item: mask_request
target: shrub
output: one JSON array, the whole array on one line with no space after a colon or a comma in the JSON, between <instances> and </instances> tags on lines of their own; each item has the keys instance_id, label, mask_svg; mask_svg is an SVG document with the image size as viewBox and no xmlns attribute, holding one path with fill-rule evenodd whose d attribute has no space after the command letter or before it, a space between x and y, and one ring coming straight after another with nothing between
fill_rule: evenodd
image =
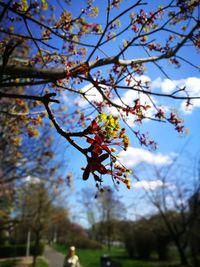
<instances>
[{"instance_id":1,"label":"shrub","mask_svg":"<svg viewBox=\"0 0 200 267\"><path fill-rule=\"evenodd\" d=\"M92 240L87 238L82 237L82 238L70 240L71 241L67 240L64 245L68 248L68 247L71 247L69 246L73 245L78 248L85 249L101 249L102 247L102 245L98 242L96 240Z\"/></svg>"},{"instance_id":2,"label":"shrub","mask_svg":"<svg viewBox=\"0 0 200 267\"><path fill-rule=\"evenodd\" d=\"M7 260L0 263L0 265L2 267L13 267L18 265L19 267L18 263L20 262L17 260Z\"/></svg>"},{"instance_id":3,"label":"shrub","mask_svg":"<svg viewBox=\"0 0 200 267\"><path fill-rule=\"evenodd\" d=\"M138 222L128 226L128 231L125 232L125 246L128 253L131 258L135 258L134 257L147 260L148 259L155 248L155 240L154 236L150 230L149 231L149 226L147 225L145 221L140 221Z\"/></svg>"},{"instance_id":4,"label":"shrub","mask_svg":"<svg viewBox=\"0 0 200 267\"><path fill-rule=\"evenodd\" d=\"M17 244L15 245L7 245L1 246L0 244L0 258L10 257L25 256L26 254L26 244ZM37 255L41 255L43 254L44 246L43 244L40 244L37 249ZM30 255L33 255L34 250L34 246L32 243L30 246Z\"/></svg>"},{"instance_id":5,"label":"shrub","mask_svg":"<svg viewBox=\"0 0 200 267\"><path fill-rule=\"evenodd\" d=\"M134 244L132 235L130 234L131 235L126 235L125 237L124 244L125 242L125 247L127 251L130 258L134 258L135 254L135 244Z\"/></svg>"},{"instance_id":6,"label":"shrub","mask_svg":"<svg viewBox=\"0 0 200 267\"><path fill-rule=\"evenodd\" d=\"M168 236L164 233L159 233L161 234L156 234L155 239L156 237L155 242L156 244L155 249L158 255L160 261L168 260L169 256L169 250L168 252L169 248L168 250L170 240Z\"/></svg>"},{"instance_id":7,"label":"shrub","mask_svg":"<svg viewBox=\"0 0 200 267\"><path fill-rule=\"evenodd\" d=\"M75 246L79 248L88 249L101 249L102 247L102 245L98 242L94 240L91 240L87 238L82 238L78 240L77 239Z\"/></svg>"},{"instance_id":8,"label":"shrub","mask_svg":"<svg viewBox=\"0 0 200 267\"><path fill-rule=\"evenodd\" d=\"M141 259L148 260L150 256L151 252L153 252L154 248L154 242L153 238L148 232L143 229L139 229L135 234L134 239L135 237L135 248L137 256L138 257Z\"/></svg>"}]
</instances>

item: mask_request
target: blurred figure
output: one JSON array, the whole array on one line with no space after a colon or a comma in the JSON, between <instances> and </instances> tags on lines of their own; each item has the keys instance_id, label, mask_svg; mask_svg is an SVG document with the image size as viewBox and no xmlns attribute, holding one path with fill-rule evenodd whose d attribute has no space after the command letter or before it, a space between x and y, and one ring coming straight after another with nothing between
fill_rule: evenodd
<instances>
[{"instance_id":1,"label":"blurred figure","mask_svg":"<svg viewBox=\"0 0 200 267\"><path fill-rule=\"evenodd\" d=\"M81 267L78 256L76 254L76 250L74 246L71 246L69 249L67 256L65 258L63 267Z\"/></svg>"}]
</instances>

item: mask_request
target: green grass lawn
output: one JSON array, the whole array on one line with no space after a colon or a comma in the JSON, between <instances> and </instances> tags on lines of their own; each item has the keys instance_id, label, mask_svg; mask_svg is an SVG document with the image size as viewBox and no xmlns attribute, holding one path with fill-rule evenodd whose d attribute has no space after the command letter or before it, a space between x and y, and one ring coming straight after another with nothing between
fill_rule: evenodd
<instances>
[{"instance_id":1,"label":"green grass lawn","mask_svg":"<svg viewBox=\"0 0 200 267\"><path fill-rule=\"evenodd\" d=\"M38 258L37 260L37 264L36 267L48 267L48 263L44 260L42 258Z\"/></svg>"},{"instance_id":2,"label":"green grass lawn","mask_svg":"<svg viewBox=\"0 0 200 267\"><path fill-rule=\"evenodd\" d=\"M156 261L146 261L129 259L128 256L123 248L112 248L110 252L106 249L107 248L101 250L81 249L77 249L77 255L79 256L81 265L84 267L100 267L100 260L101 256L105 255L109 255L112 259L122 264L122 267L166 267L170 266L172 267L173 266L168 263L163 263ZM56 245L53 247L58 251L64 254L66 254L66 246ZM173 265L176 266L178 265Z\"/></svg>"}]
</instances>

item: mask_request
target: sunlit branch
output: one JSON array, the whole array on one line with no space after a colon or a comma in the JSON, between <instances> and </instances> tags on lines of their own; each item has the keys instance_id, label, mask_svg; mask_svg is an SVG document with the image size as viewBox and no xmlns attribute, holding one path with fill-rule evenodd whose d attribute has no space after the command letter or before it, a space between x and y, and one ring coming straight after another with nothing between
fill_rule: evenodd
<instances>
[{"instance_id":1,"label":"sunlit branch","mask_svg":"<svg viewBox=\"0 0 200 267\"><path fill-rule=\"evenodd\" d=\"M75 134L71 133L68 132L61 128L53 115L50 108L49 107L49 103L48 99L44 99L43 102L44 105L48 114L49 118L52 122L58 133L62 136L74 147L83 154L86 155L86 153L85 149L81 148L75 141L70 138L70 136L75 136Z\"/></svg>"},{"instance_id":2,"label":"sunlit branch","mask_svg":"<svg viewBox=\"0 0 200 267\"><path fill-rule=\"evenodd\" d=\"M116 108L121 109L122 109L122 106L121 106L117 104L112 101L104 94L102 89L101 86L96 83L95 82L92 77L93 76L89 76L89 79L88 79L94 86L101 95L105 102L106 100L107 104L109 104Z\"/></svg>"},{"instance_id":3,"label":"sunlit branch","mask_svg":"<svg viewBox=\"0 0 200 267\"><path fill-rule=\"evenodd\" d=\"M122 66L127 66L133 64L140 64L150 62L154 62L163 59L171 58L171 57L175 56L188 39L190 39L195 31L195 30L199 28L200 24L200 22L198 22L190 31L181 41L181 42L176 45L174 49L171 49L165 53L158 56L146 57L148 58L130 59L125 60L123 59L119 59L118 54L117 56L100 59L88 63L89 69L93 69L94 68L111 64L118 64ZM51 75L52 80L55 76L55 80L65 78L66 75L64 70L60 69L41 70L35 69L28 67L6 66L4 70L4 73L9 75L13 74L18 73L18 77L23 77L44 78L50 78ZM23 73L21 72L22 70L21 68L23 68ZM22 76L19 75L20 72ZM122 52L121 50L120 55ZM1 71L1 66L0 69Z\"/></svg>"},{"instance_id":4,"label":"sunlit branch","mask_svg":"<svg viewBox=\"0 0 200 267\"><path fill-rule=\"evenodd\" d=\"M172 48L159 56L158 56L156 60L164 59L172 57L176 55L180 49L181 48L183 47L187 40L191 38L193 34L200 26L200 21L197 21L194 26L189 32L184 38L182 38L181 42L177 43L177 45L172 50ZM157 32L159 32L166 28L164 27L169 24L173 17L177 16L180 12L179 13L168 19L163 25L156 29L147 33L141 34L148 21L142 25L140 31L137 36L132 39L127 46L122 49L121 50L118 54L117 57L121 56L138 38L147 37ZM169 6L170 8L170 3L169 5L163 8L163 10L168 8ZM154 14L156 14L155 12ZM154 59L153 61L155 61Z\"/></svg>"},{"instance_id":5,"label":"sunlit branch","mask_svg":"<svg viewBox=\"0 0 200 267\"><path fill-rule=\"evenodd\" d=\"M4 72L5 75L10 75L12 79L13 78L27 78L46 79L57 80L61 79L66 78L66 70L62 68L43 69L27 66L20 66L7 64L5 67ZM0 65L0 72L2 69L2 65Z\"/></svg>"},{"instance_id":6,"label":"sunlit branch","mask_svg":"<svg viewBox=\"0 0 200 267\"><path fill-rule=\"evenodd\" d=\"M46 65L46 64L43 57L41 50L37 43L37 42L33 36L31 31L29 27L26 19L24 17L24 23L29 34L32 40L35 45L42 60L44 65Z\"/></svg>"},{"instance_id":7,"label":"sunlit branch","mask_svg":"<svg viewBox=\"0 0 200 267\"><path fill-rule=\"evenodd\" d=\"M101 44L101 42L103 39L107 31L107 30L112 23L119 18L135 7L140 5L140 2L143 0L140 0L138 1L133 5L122 12L120 14L110 21L109 20L109 9L107 12L107 22L105 27L102 33L100 38L99 39L99 40L95 46L93 50L90 54L87 60L87 62L89 62L95 52Z\"/></svg>"},{"instance_id":8,"label":"sunlit branch","mask_svg":"<svg viewBox=\"0 0 200 267\"><path fill-rule=\"evenodd\" d=\"M142 33L145 27L146 27L149 20L148 18L145 23L144 22L136 36L130 41L129 42L127 46L121 49L121 50L118 54L117 56L120 57L124 52L128 50L128 48L132 46L136 40L137 40L143 37L147 37L152 35L163 30L164 27L169 24L169 23L172 19L173 18L169 18L164 24L157 28L151 31L146 33L147 32ZM163 11L168 8L171 7L171 3L165 7L161 9ZM152 14L151 18L152 17L161 11L159 10L157 11L153 14Z\"/></svg>"},{"instance_id":9,"label":"sunlit branch","mask_svg":"<svg viewBox=\"0 0 200 267\"><path fill-rule=\"evenodd\" d=\"M33 38L36 42L37 41L50 48L56 50L58 50L58 48L55 48L57 47L51 45L44 41L48 41L52 39L50 38L38 38L34 37L21 34L14 33L7 31L3 29L0 29L0 32L7 34L11 36L13 36L25 39L26 40L32 40L33 42Z\"/></svg>"},{"instance_id":10,"label":"sunlit branch","mask_svg":"<svg viewBox=\"0 0 200 267\"><path fill-rule=\"evenodd\" d=\"M157 61L153 61L155 62L152 62L161 72L166 78L170 79L169 75L167 74L165 70L163 70L163 69L159 64ZM147 50L144 46L143 48L144 50L149 57L150 57L150 53L148 52L148 48Z\"/></svg>"},{"instance_id":11,"label":"sunlit branch","mask_svg":"<svg viewBox=\"0 0 200 267\"><path fill-rule=\"evenodd\" d=\"M9 99L13 98L20 99L33 100L41 102L45 101L45 99L48 99L48 103L49 102L59 103L59 101L55 99L53 99L50 97L55 96L54 92L53 94L47 94L43 96L38 96L28 95L24 95L14 94L4 93L0 92L0 98L11 98Z\"/></svg>"},{"instance_id":12,"label":"sunlit branch","mask_svg":"<svg viewBox=\"0 0 200 267\"><path fill-rule=\"evenodd\" d=\"M2 113L11 117L14 116L21 116L19 117L24 116L29 116L42 115L47 113L44 111L28 112L15 112L11 111L13 112L10 111L0 110L0 113Z\"/></svg>"},{"instance_id":13,"label":"sunlit branch","mask_svg":"<svg viewBox=\"0 0 200 267\"><path fill-rule=\"evenodd\" d=\"M81 45L87 47L92 47L92 48L96 46L89 44L77 41L71 40L70 38L70 40L66 37L53 30L54 29L44 24L38 20L37 20L32 17L28 16L24 13L18 11L13 8L8 6L4 3L0 2L0 6L7 7L7 9L20 16L24 19L29 20L42 27L43 27L48 30L54 35L66 41L68 41L75 44Z\"/></svg>"},{"instance_id":14,"label":"sunlit branch","mask_svg":"<svg viewBox=\"0 0 200 267\"><path fill-rule=\"evenodd\" d=\"M93 77L89 77L89 80L94 86L101 95L104 100L105 101L106 101L108 105L112 105L111 106L116 108L118 110L122 110L126 107L127 107L129 106L125 104L125 106L121 105L118 104L112 101L104 94L102 89L100 85L97 85L93 79L91 78ZM142 115L142 119L147 119L155 121L159 121L159 122L161 121L155 118L149 117L148 117L144 115ZM142 91L143 90L139 91L142 92ZM134 91L133 87L132 88ZM186 99L188 99L187 97Z\"/></svg>"},{"instance_id":15,"label":"sunlit branch","mask_svg":"<svg viewBox=\"0 0 200 267\"><path fill-rule=\"evenodd\" d=\"M53 115L51 110L49 106L49 103L59 103L59 101L55 99L53 99L51 98L57 95L55 93L47 94L43 96L39 97L39 96L26 95L8 94L4 93L0 93L0 98L14 98L31 100L38 101L43 103L45 107L49 117L58 133L66 139L69 143L83 154L86 155L86 150L80 147L75 141L70 138L70 136L84 136L82 135L86 132L74 133L66 131L60 127L60 126Z\"/></svg>"},{"instance_id":16,"label":"sunlit branch","mask_svg":"<svg viewBox=\"0 0 200 267\"><path fill-rule=\"evenodd\" d=\"M0 88L16 87L25 86L34 86L38 85L47 84L50 82L53 82L50 80L43 80L39 81L35 81L19 82L4 82L0 83Z\"/></svg>"},{"instance_id":17,"label":"sunlit branch","mask_svg":"<svg viewBox=\"0 0 200 267\"><path fill-rule=\"evenodd\" d=\"M147 22L141 27L140 32L137 36L133 38L131 42L128 46L129 48L134 42L134 41L144 36L146 36L151 35L160 30L163 29L164 26L159 27L159 28L148 33L142 34L141 33L145 26L148 21L147 19ZM101 42L100 46L104 46L103 45L118 37L128 30L130 27L136 20L132 20L128 26L127 26L121 31L112 37L108 39L110 40L106 40L103 42ZM161 9L163 11L171 6L171 2L169 5ZM160 10L153 13L151 17L155 16L156 15L160 12ZM119 16L118 16L111 21L110 21L109 25L113 23ZM128 48L124 48L118 56L126 50ZM145 5L148 3L139 3L137 5ZM163 25L167 25L171 19L170 19ZM142 1L137 1L140 2ZM141 45L140 43L139 45Z\"/></svg>"}]
</instances>

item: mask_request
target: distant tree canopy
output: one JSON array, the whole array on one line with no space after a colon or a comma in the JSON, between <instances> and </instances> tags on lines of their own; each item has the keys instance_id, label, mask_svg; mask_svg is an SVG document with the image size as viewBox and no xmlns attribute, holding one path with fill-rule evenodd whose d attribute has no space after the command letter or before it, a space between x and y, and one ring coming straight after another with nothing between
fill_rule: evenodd
<instances>
[{"instance_id":1,"label":"distant tree canopy","mask_svg":"<svg viewBox=\"0 0 200 267\"><path fill-rule=\"evenodd\" d=\"M68 1L31 1L25 0L13 1L0 1L1 12L0 17L0 31L1 35L0 46L0 90L1 114L7 114L6 120L8 124L12 122L12 116L16 116L24 126L14 125L12 131L19 137L11 138L14 145L19 145L24 134L33 137L37 137L41 128L45 126L47 117L58 133L65 138L67 142L81 153L87 159L87 164L83 170L83 180L87 180L91 173L99 190L103 189L103 175L110 175L114 183L123 183L130 189L129 169L118 162L116 148L127 150L130 142L125 129L121 126L123 122L130 128L134 136L142 145L155 149L157 144L143 133L128 126L129 118L140 124L146 119L172 124L177 132L184 132L184 124L175 112L166 110L155 101L154 97L166 99L185 100L186 107L191 104L191 100L200 98L191 94L185 86L176 88L169 94L151 90L151 84L141 78L147 72L147 67L157 68L164 77L170 78L163 64L166 60L174 67L179 67L183 64L188 64L192 68L199 70L195 57L186 56L185 49L188 45L193 52L199 52L200 46L200 27L199 0L168 0L160 5L147 1L140 0L132 1L113 0L103 1L71 1L71 7ZM130 90L135 96L134 102L128 103L122 98L122 93L126 90ZM144 95L149 99L148 103L141 100Z\"/></svg>"}]
</instances>

